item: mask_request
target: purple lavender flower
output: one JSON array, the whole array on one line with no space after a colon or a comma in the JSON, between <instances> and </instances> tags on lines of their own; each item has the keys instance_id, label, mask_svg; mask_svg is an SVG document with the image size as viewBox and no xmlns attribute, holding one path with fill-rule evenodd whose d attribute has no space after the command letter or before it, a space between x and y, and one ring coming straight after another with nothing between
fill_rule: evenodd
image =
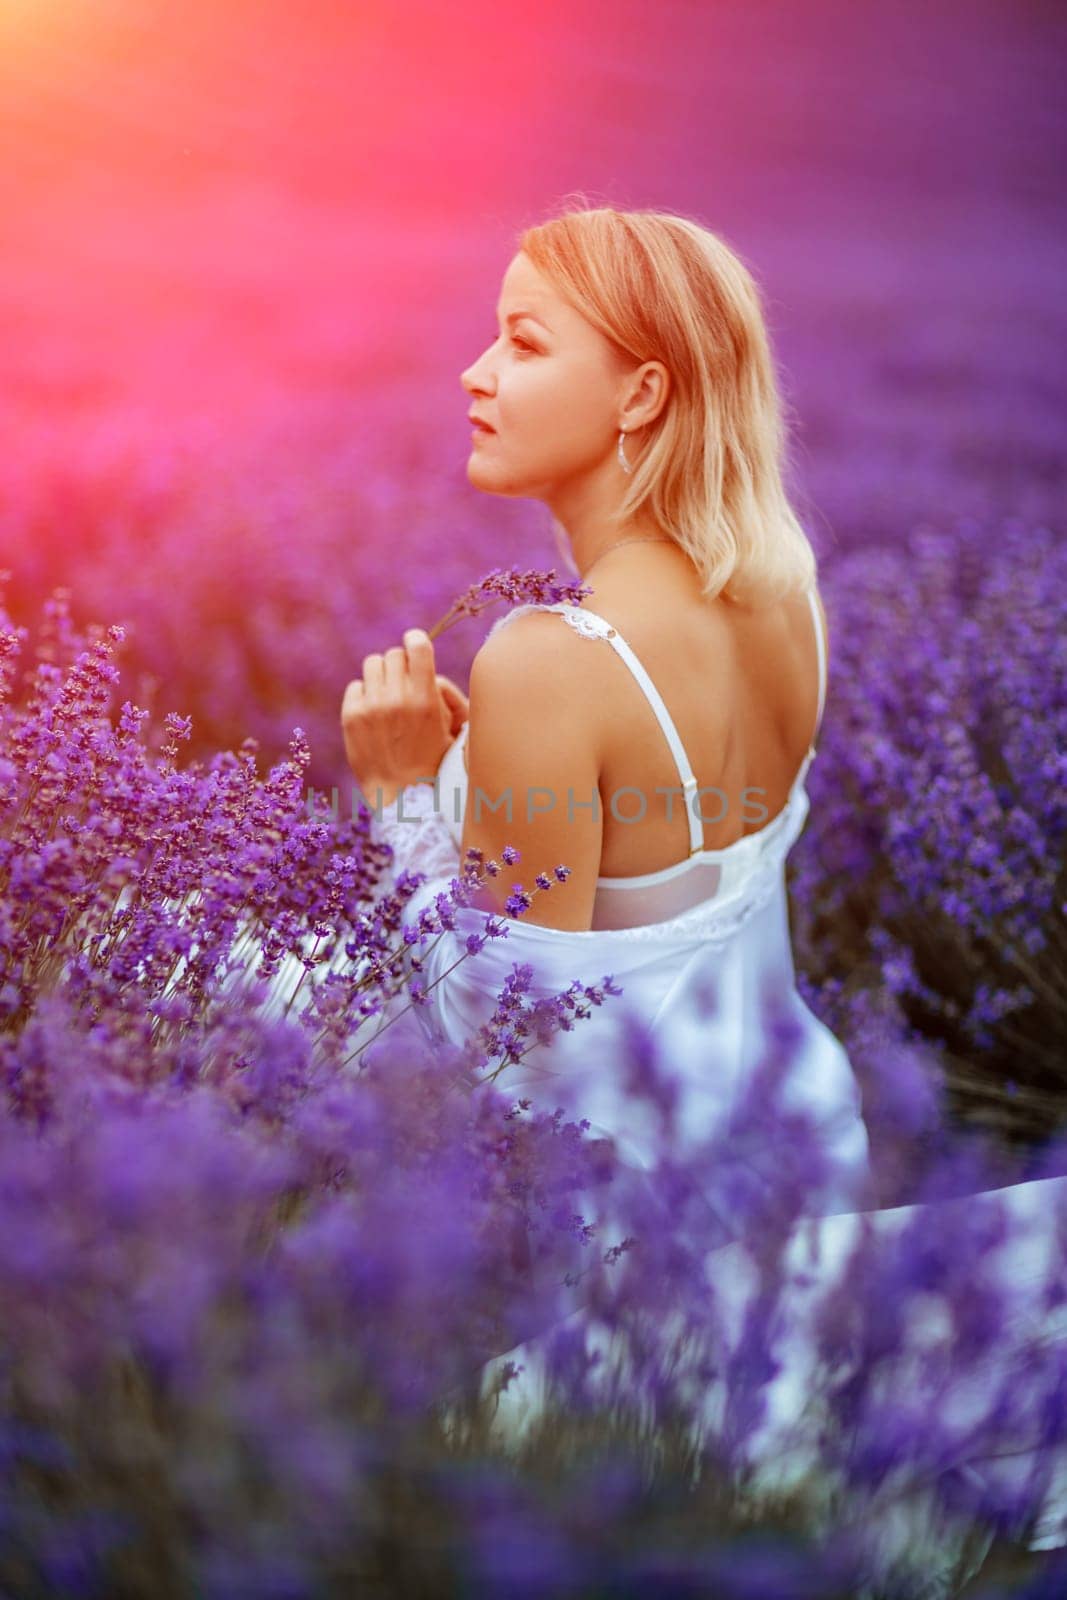
<instances>
[{"instance_id":1,"label":"purple lavender flower","mask_svg":"<svg viewBox=\"0 0 1067 1600\"><path fill-rule=\"evenodd\" d=\"M575 604L592 592L591 586L558 581L555 568L544 572L533 570L521 571L516 568L505 570L494 568L490 573L464 591L445 614L427 630L432 641L463 616L476 616L497 599L504 599L515 605L524 603L549 604L564 602Z\"/></svg>"}]
</instances>

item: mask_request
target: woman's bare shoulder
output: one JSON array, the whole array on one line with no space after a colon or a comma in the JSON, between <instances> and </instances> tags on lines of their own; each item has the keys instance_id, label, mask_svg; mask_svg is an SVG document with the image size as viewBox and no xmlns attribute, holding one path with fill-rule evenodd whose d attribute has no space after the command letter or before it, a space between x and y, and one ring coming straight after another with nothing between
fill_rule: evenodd
<instances>
[{"instance_id":1,"label":"woman's bare shoulder","mask_svg":"<svg viewBox=\"0 0 1067 1600\"><path fill-rule=\"evenodd\" d=\"M509 615L506 626L493 630L475 654L470 671L471 716L475 718L481 706L515 705L517 714L540 716L565 716L569 724L580 722L594 728L596 707L601 703L600 676L610 674L610 667L561 613L534 608Z\"/></svg>"},{"instance_id":2,"label":"woman's bare shoulder","mask_svg":"<svg viewBox=\"0 0 1067 1600\"><path fill-rule=\"evenodd\" d=\"M556 651L570 652L579 635L564 613L541 606L519 606L497 620L474 657L474 662L499 664L505 668L514 663L520 667L538 657L551 658ZM580 609L575 606L568 608L572 614Z\"/></svg>"}]
</instances>

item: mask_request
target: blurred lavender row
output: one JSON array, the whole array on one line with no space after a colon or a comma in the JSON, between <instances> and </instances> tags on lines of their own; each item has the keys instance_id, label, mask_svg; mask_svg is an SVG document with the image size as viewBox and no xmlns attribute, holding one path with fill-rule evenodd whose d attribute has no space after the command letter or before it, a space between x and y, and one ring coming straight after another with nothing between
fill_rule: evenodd
<instances>
[{"instance_id":1,"label":"blurred lavender row","mask_svg":"<svg viewBox=\"0 0 1067 1600\"><path fill-rule=\"evenodd\" d=\"M431 1052L411 1022L408 954L448 921L448 896L410 926L369 819L309 815L305 735L266 773L252 739L230 753L192 757L193 721L172 711L160 726L123 695L121 628L76 629L62 593L43 609L33 658L20 627L5 622L2 793L3 1224L0 1228L7 1496L0 1574L14 1593L318 1594L325 1592L529 1592L525 1550L537 1546L537 1593L580 1593L607 1582L671 1592L917 1593L974 1569L997 1533L1056 1540L1056 1484L1067 1436L1067 1353L1053 1313L1066 1296L1061 1082L1048 1050L1062 1003L1062 757L1067 675L1056 614L1064 556L1044 529L962 524L946 535L917 529L898 555L856 557L823 584L838 652L811 828L795 850L802 957L812 999L839 1028L858 1066L881 1189L877 1228L828 1218L818 1300L805 1308L805 1196L820 1180L815 1132L774 1105L791 1046L786 1022L769 1029L776 1046L727 1128L681 1162L670 1124L670 1066L620 1031L618 1081L662 1119L662 1158L651 1176L630 1173L608 1146L507 1096L506 1059L527 1034L521 970L494 1029L462 1052ZM278 1005L284 961L298 974Z\"/></svg>"}]
</instances>

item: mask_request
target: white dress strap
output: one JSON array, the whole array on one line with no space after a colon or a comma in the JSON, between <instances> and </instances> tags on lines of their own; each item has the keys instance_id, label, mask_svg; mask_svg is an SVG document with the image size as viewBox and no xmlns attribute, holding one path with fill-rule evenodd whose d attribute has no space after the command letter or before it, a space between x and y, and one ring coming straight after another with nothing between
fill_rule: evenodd
<instances>
[{"instance_id":1,"label":"white dress strap","mask_svg":"<svg viewBox=\"0 0 1067 1600\"><path fill-rule=\"evenodd\" d=\"M818 698L815 736L817 737L821 725L825 701L827 679L826 662L826 648L815 588L814 586L806 590L812 614L816 638L818 667Z\"/></svg>"},{"instance_id":2,"label":"white dress strap","mask_svg":"<svg viewBox=\"0 0 1067 1600\"><path fill-rule=\"evenodd\" d=\"M650 677L633 651L615 627L597 614L586 609L561 602L543 607L558 612L583 636L602 638L608 641L630 669L649 701L666 738L677 766L684 798L689 829L690 856L701 852L703 844L702 820L691 802L697 789L697 781L670 713Z\"/></svg>"}]
</instances>

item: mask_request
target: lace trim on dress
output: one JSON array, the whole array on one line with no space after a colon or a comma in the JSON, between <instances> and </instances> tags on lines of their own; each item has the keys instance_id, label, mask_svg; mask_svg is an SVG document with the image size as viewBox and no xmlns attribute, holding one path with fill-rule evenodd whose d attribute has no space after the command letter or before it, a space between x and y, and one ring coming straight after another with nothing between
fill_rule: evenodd
<instances>
[{"instance_id":1,"label":"lace trim on dress","mask_svg":"<svg viewBox=\"0 0 1067 1600\"><path fill-rule=\"evenodd\" d=\"M557 610L567 623L582 637L589 638L609 639L615 630L601 617L583 610L566 606L562 604L545 608Z\"/></svg>"},{"instance_id":2,"label":"lace trim on dress","mask_svg":"<svg viewBox=\"0 0 1067 1600\"><path fill-rule=\"evenodd\" d=\"M516 605L496 619L492 624L486 637L487 640L503 627L520 614L528 612L550 609L547 604L529 602Z\"/></svg>"},{"instance_id":3,"label":"lace trim on dress","mask_svg":"<svg viewBox=\"0 0 1067 1600\"><path fill-rule=\"evenodd\" d=\"M497 619L489 630L488 638L519 614L532 611L551 611L560 614L577 633L586 638L607 639L613 630L610 624L598 615L561 602L551 604L530 602L517 605Z\"/></svg>"},{"instance_id":4,"label":"lace trim on dress","mask_svg":"<svg viewBox=\"0 0 1067 1600\"><path fill-rule=\"evenodd\" d=\"M403 789L391 805L383 806L381 817L375 816L379 834L393 850L393 869L396 874L419 872L432 879L450 880L459 875L460 853L438 804L437 788L428 784L416 784ZM448 887L445 882L438 885L438 893Z\"/></svg>"}]
</instances>

